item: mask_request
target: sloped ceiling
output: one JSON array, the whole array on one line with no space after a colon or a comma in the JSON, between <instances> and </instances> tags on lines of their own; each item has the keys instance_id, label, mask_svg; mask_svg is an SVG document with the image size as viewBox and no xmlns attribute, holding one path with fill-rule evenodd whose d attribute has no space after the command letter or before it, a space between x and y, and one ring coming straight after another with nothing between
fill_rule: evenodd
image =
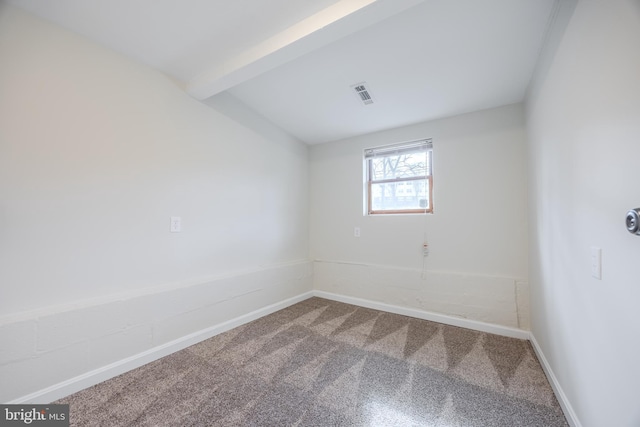
<instances>
[{"instance_id":1,"label":"sloped ceiling","mask_svg":"<svg viewBox=\"0 0 640 427\"><path fill-rule=\"evenodd\" d=\"M523 101L535 69L548 29L561 0L180 0L54 0L9 0L8 2L58 24L163 72L180 82L188 93L201 100L220 93L230 94L290 134L311 145L404 125ZM374 98L374 104L363 105L350 86L365 81Z\"/></svg>"}]
</instances>

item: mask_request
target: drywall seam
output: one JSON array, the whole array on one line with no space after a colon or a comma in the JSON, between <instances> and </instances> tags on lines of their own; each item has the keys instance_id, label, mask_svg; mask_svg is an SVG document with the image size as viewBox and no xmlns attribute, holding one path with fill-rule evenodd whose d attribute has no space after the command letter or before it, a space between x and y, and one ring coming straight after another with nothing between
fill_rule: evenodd
<instances>
[{"instance_id":1,"label":"drywall seam","mask_svg":"<svg viewBox=\"0 0 640 427\"><path fill-rule=\"evenodd\" d=\"M312 297L312 290L299 295L254 311L249 313L182 337L132 356L35 392L8 402L10 404L34 403L51 402L94 385L141 366L227 331Z\"/></svg>"},{"instance_id":2,"label":"drywall seam","mask_svg":"<svg viewBox=\"0 0 640 427\"><path fill-rule=\"evenodd\" d=\"M357 262L337 260L317 259L317 258L310 261L314 263L331 264L348 265L368 267L390 269L401 271L416 272L420 273L422 275L423 271L422 267L418 268L403 267L399 266L371 263ZM507 276L505 275L495 275L479 273L473 273L444 270L435 270L429 269L427 273L437 274L441 274L463 276L471 276L491 278L507 279L517 281L525 280L524 278Z\"/></svg>"},{"instance_id":3,"label":"drywall seam","mask_svg":"<svg viewBox=\"0 0 640 427\"><path fill-rule=\"evenodd\" d=\"M518 283L519 282L515 281L513 291L514 300L514 304L516 309L517 319L517 325L519 329L522 329L522 326L520 317L520 308L518 302Z\"/></svg>"},{"instance_id":4,"label":"drywall seam","mask_svg":"<svg viewBox=\"0 0 640 427\"><path fill-rule=\"evenodd\" d=\"M548 363L533 334L528 331L420 310L406 308L378 302L321 291L313 290L257 310L199 331L195 332L127 358L121 360L8 402L10 404L50 402L94 385L178 351L222 333L305 300L313 296L397 314L475 330L530 341L567 418L572 427L582 427Z\"/></svg>"},{"instance_id":5,"label":"drywall seam","mask_svg":"<svg viewBox=\"0 0 640 427\"><path fill-rule=\"evenodd\" d=\"M192 287L203 285L220 280L239 277L254 273L269 271L285 267L307 264L309 261L305 259L266 265L240 270L231 271L213 276L209 276L193 280L175 283L171 283L105 296L79 301L75 301L67 304L52 306L16 313L0 316L0 326L22 321L31 320L46 316L58 314L70 311L84 309L121 301L126 301L136 298L155 295L160 293L186 289Z\"/></svg>"},{"instance_id":6,"label":"drywall seam","mask_svg":"<svg viewBox=\"0 0 640 427\"><path fill-rule=\"evenodd\" d=\"M314 263L313 289L419 310L436 313L519 329L518 318L523 313L518 313L514 297L514 289L517 278L457 273L443 273L430 270L425 273L418 269L387 267L357 263L320 261Z\"/></svg>"},{"instance_id":7,"label":"drywall seam","mask_svg":"<svg viewBox=\"0 0 640 427\"><path fill-rule=\"evenodd\" d=\"M537 357L541 364L547 378L551 386L567 420L572 427L583 427L577 416L572 406L562 388L550 365L536 339L534 334L531 331L528 338L533 347Z\"/></svg>"}]
</instances>

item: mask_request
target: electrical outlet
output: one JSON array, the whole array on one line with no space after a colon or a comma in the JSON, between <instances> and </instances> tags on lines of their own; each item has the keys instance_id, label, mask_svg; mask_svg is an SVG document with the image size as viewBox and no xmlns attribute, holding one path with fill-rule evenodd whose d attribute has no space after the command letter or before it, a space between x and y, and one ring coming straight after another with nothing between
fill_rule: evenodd
<instances>
[{"instance_id":1,"label":"electrical outlet","mask_svg":"<svg viewBox=\"0 0 640 427\"><path fill-rule=\"evenodd\" d=\"M181 217L171 217L170 220L170 232L175 233L181 232Z\"/></svg>"},{"instance_id":2,"label":"electrical outlet","mask_svg":"<svg viewBox=\"0 0 640 427\"><path fill-rule=\"evenodd\" d=\"M424 242L422 246L423 257L424 255L425 257L429 255L429 247L428 243Z\"/></svg>"},{"instance_id":3,"label":"electrical outlet","mask_svg":"<svg viewBox=\"0 0 640 427\"><path fill-rule=\"evenodd\" d=\"M361 231L359 227L354 227L354 237L360 237L361 235Z\"/></svg>"}]
</instances>

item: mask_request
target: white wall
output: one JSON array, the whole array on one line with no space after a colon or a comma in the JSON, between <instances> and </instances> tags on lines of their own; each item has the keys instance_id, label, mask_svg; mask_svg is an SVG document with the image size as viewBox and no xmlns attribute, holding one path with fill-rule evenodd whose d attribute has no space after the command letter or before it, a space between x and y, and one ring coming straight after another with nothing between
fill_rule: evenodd
<instances>
[{"instance_id":1,"label":"white wall","mask_svg":"<svg viewBox=\"0 0 640 427\"><path fill-rule=\"evenodd\" d=\"M640 180L637 175L640 153L640 3L636 0L580 0L544 82L528 103L528 116L530 187L530 281L532 301L532 331L578 420L584 426L640 426L639 386L640 382L640 323L637 315L640 298L640 237L627 234L624 221L626 210L640 206ZM590 251L591 246L602 248L603 280L591 278Z\"/></svg>"},{"instance_id":2,"label":"white wall","mask_svg":"<svg viewBox=\"0 0 640 427\"><path fill-rule=\"evenodd\" d=\"M292 141L273 140L239 124L191 98L166 77L78 36L0 3L0 339L0 401L10 400L197 330L304 292L312 288L308 260L308 162L306 146ZM182 216L183 232L175 235L169 232L169 216ZM78 324L102 325L89 335ZM37 381L29 373L49 371Z\"/></svg>"},{"instance_id":3,"label":"white wall","mask_svg":"<svg viewBox=\"0 0 640 427\"><path fill-rule=\"evenodd\" d=\"M520 104L395 129L312 147L310 152L311 236L311 259L316 260L314 285L316 289L403 306L448 314L509 326L527 328L527 228L524 114ZM434 215L363 216L363 149L376 146L422 138L434 138ZM426 261L426 276L422 278L422 244L426 231L431 253ZM354 237L354 227L361 227L361 238ZM518 313L518 301L522 309Z\"/></svg>"}]
</instances>

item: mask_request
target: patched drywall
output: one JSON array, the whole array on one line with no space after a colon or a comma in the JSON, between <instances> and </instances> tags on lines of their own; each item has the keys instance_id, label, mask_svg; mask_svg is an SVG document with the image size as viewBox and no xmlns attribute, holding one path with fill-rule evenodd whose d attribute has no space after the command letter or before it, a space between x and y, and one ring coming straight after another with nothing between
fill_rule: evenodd
<instances>
[{"instance_id":1,"label":"patched drywall","mask_svg":"<svg viewBox=\"0 0 640 427\"><path fill-rule=\"evenodd\" d=\"M163 345L238 318L242 315L311 291L313 265L309 262L303 261L284 265L239 272L190 285L122 294L101 300L79 301L72 305L47 308L0 318L0 340L3 344L0 354L0 402L27 399L34 393L42 393L49 387L63 387L65 381L158 348ZM91 385L77 380L80 385Z\"/></svg>"},{"instance_id":2,"label":"patched drywall","mask_svg":"<svg viewBox=\"0 0 640 427\"><path fill-rule=\"evenodd\" d=\"M364 264L334 262L315 260L314 265L314 289L357 298L364 298L368 300L427 312L436 313L498 325L521 329L528 329L528 312L524 304L526 283L518 283L522 295L517 295L516 282L511 278L430 271Z\"/></svg>"}]
</instances>

